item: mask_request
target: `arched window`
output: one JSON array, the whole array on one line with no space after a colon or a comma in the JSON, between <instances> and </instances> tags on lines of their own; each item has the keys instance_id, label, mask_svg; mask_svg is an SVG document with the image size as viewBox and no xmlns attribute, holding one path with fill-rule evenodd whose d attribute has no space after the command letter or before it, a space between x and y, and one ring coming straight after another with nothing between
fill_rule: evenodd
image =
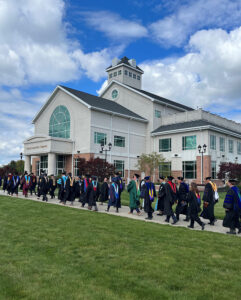
<instances>
[{"instance_id":1,"label":"arched window","mask_svg":"<svg viewBox=\"0 0 241 300\"><path fill-rule=\"evenodd\" d=\"M61 106L56 107L54 111L51 116L49 124L49 136L55 137L66 138L70 138L70 115L68 110L66 107L61 105Z\"/></svg>"}]
</instances>

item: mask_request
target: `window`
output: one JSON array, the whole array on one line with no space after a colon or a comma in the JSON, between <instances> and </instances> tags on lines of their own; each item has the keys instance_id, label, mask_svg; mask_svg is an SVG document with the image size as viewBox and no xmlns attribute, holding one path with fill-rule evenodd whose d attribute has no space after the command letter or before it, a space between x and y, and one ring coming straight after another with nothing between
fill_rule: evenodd
<instances>
[{"instance_id":1,"label":"window","mask_svg":"<svg viewBox=\"0 0 241 300\"><path fill-rule=\"evenodd\" d=\"M112 73L110 73L109 76L109 78L112 78Z\"/></svg>"},{"instance_id":2,"label":"window","mask_svg":"<svg viewBox=\"0 0 241 300\"><path fill-rule=\"evenodd\" d=\"M47 155L45 156L41 156L40 161L40 170L42 170L46 172L47 174L48 170L48 157Z\"/></svg>"},{"instance_id":3,"label":"window","mask_svg":"<svg viewBox=\"0 0 241 300\"><path fill-rule=\"evenodd\" d=\"M237 142L237 154L241 155L241 142Z\"/></svg>"},{"instance_id":4,"label":"window","mask_svg":"<svg viewBox=\"0 0 241 300\"><path fill-rule=\"evenodd\" d=\"M220 138L220 150L221 152L225 152L225 138L221 137Z\"/></svg>"},{"instance_id":5,"label":"window","mask_svg":"<svg viewBox=\"0 0 241 300\"><path fill-rule=\"evenodd\" d=\"M164 162L160 164L159 167L159 176L163 176L166 177L171 175L171 162Z\"/></svg>"},{"instance_id":6,"label":"window","mask_svg":"<svg viewBox=\"0 0 241 300\"><path fill-rule=\"evenodd\" d=\"M192 150L196 149L196 136L184 136L186 137L182 137L182 150Z\"/></svg>"},{"instance_id":7,"label":"window","mask_svg":"<svg viewBox=\"0 0 241 300\"><path fill-rule=\"evenodd\" d=\"M94 132L94 142L95 144L99 144L106 145L107 141L107 134L104 133Z\"/></svg>"},{"instance_id":8,"label":"window","mask_svg":"<svg viewBox=\"0 0 241 300\"><path fill-rule=\"evenodd\" d=\"M125 75L128 75L128 71L126 69L124 72Z\"/></svg>"},{"instance_id":9,"label":"window","mask_svg":"<svg viewBox=\"0 0 241 300\"><path fill-rule=\"evenodd\" d=\"M70 115L68 109L64 106L57 106L51 116L49 124L49 136L63 138L70 138Z\"/></svg>"},{"instance_id":10,"label":"window","mask_svg":"<svg viewBox=\"0 0 241 300\"><path fill-rule=\"evenodd\" d=\"M74 160L74 176L80 176L80 172L78 164L79 164L80 160L78 158Z\"/></svg>"},{"instance_id":11,"label":"window","mask_svg":"<svg viewBox=\"0 0 241 300\"><path fill-rule=\"evenodd\" d=\"M167 138L169 139L159 139L159 152L170 152L171 150L171 138Z\"/></svg>"},{"instance_id":12,"label":"window","mask_svg":"<svg viewBox=\"0 0 241 300\"><path fill-rule=\"evenodd\" d=\"M125 147L125 137L119 136L114 136L114 146L119 147Z\"/></svg>"},{"instance_id":13,"label":"window","mask_svg":"<svg viewBox=\"0 0 241 300\"><path fill-rule=\"evenodd\" d=\"M56 161L56 174L59 175L65 170L66 162L66 157L63 155L58 155Z\"/></svg>"},{"instance_id":14,"label":"window","mask_svg":"<svg viewBox=\"0 0 241 300\"><path fill-rule=\"evenodd\" d=\"M138 74L137 76L137 80L140 80L140 76Z\"/></svg>"},{"instance_id":15,"label":"window","mask_svg":"<svg viewBox=\"0 0 241 300\"><path fill-rule=\"evenodd\" d=\"M233 146L233 140L229 140L229 153L233 153L233 149L234 151Z\"/></svg>"},{"instance_id":16,"label":"window","mask_svg":"<svg viewBox=\"0 0 241 300\"><path fill-rule=\"evenodd\" d=\"M115 99L118 97L118 92L115 88L112 92L112 98Z\"/></svg>"},{"instance_id":17,"label":"window","mask_svg":"<svg viewBox=\"0 0 241 300\"><path fill-rule=\"evenodd\" d=\"M114 77L116 77L117 76L117 72L114 72Z\"/></svg>"},{"instance_id":18,"label":"window","mask_svg":"<svg viewBox=\"0 0 241 300\"><path fill-rule=\"evenodd\" d=\"M120 160L114 160L114 164L115 170L116 172L120 172L121 173L121 177L124 177L124 161Z\"/></svg>"},{"instance_id":19,"label":"window","mask_svg":"<svg viewBox=\"0 0 241 300\"><path fill-rule=\"evenodd\" d=\"M155 117L157 118L161 118L161 111L155 109Z\"/></svg>"},{"instance_id":20,"label":"window","mask_svg":"<svg viewBox=\"0 0 241 300\"><path fill-rule=\"evenodd\" d=\"M216 150L216 136L212 135L210 135L210 149L215 150Z\"/></svg>"},{"instance_id":21,"label":"window","mask_svg":"<svg viewBox=\"0 0 241 300\"><path fill-rule=\"evenodd\" d=\"M216 161L211 161L211 170L212 178L215 179L217 178Z\"/></svg>"},{"instance_id":22,"label":"window","mask_svg":"<svg viewBox=\"0 0 241 300\"><path fill-rule=\"evenodd\" d=\"M118 75L121 75L122 73L122 71L120 69L118 72Z\"/></svg>"},{"instance_id":23,"label":"window","mask_svg":"<svg viewBox=\"0 0 241 300\"><path fill-rule=\"evenodd\" d=\"M184 161L182 162L183 172L183 177L187 179L196 179L197 176L196 171L196 161Z\"/></svg>"},{"instance_id":24,"label":"window","mask_svg":"<svg viewBox=\"0 0 241 300\"><path fill-rule=\"evenodd\" d=\"M129 72L129 77L132 77L132 72Z\"/></svg>"},{"instance_id":25,"label":"window","mask_svg":"<svg viewBox=\"0 0 241 300\"><path fill-rule=\"evenodd\" d=\"M136 79L136 74L133 74L133 78Z\"/></svg>"}]
</instances>

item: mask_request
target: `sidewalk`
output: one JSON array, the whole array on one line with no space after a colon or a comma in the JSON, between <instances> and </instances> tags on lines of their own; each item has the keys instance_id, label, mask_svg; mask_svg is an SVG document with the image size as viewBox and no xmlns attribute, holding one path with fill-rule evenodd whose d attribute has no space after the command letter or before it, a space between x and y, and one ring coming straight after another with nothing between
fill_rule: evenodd
<instances>
[{"instance_id":1,"label":"sidewalk","mask_svg":"<svg viewBox=\"0 0 241 300\"><path fill-rule=\"evenodd\" d=\"M145 220L147 214L142 211L143 216L137 216L136 211L132 214L128 214L129 210L129 207L123 206L119 209L119 213L115 213L115 208L111 207L109 212L106 212L107 204L101 205L98 202L98 212L112 215L116 215L132 219L156 223L168 226L183 227L187 228L187 226L191 223L182 221L185 217L184 215L180 215L180 221L174 225L171 225L172 219L168 225L165 221L165 216L157 216L156 211L153 215L153 220ZM217 220L214 226L208 225L208 220L203 220L206 224L204 232L205 231L220 233L225 234L230 229L222 227L222 220ZM12 196L16 198L21 198L26 200L30 200L44 203L49 204L59 205L63 206L57 198L53 199L48 198L48 202L43 202L42 200L38 200L36 196L30 196L27 198L23 197L21 191L18 197ZM77 209L87 210L87 203L84 209L81 206L81 202L75 201L73 206L70 205L70 202L67 202L66 207L69 207ZM192 230L201 230L201 228L196 222L194 225L194 229L187 229ZM0 196L9 196L1 190L0 190ZM241 234L236 234L236 236L241 237Z\"/></svg>"}]
</instances>

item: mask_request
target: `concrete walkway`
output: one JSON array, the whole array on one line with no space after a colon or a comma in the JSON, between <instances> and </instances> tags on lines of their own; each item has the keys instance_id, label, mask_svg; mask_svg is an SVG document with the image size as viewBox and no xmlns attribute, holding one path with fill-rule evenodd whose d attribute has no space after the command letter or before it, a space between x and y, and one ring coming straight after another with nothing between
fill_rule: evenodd
<instances>
[{"instance_id":1,"label":"concrete walkway","mask_svg":"<svg viewBox=\"0 0 241 300\"><path fill-rule=\"evenodd\" d=\"M129 210L129 207L123 206L119 209L119 213L116 213L114 207L111 207L109 212L106 212L107 204L101 205L98 203L98 213L104 213L112 215L124 217L137 220L148 222L156 223L168 226L183 227L187 228L187 226L191 223L182 221L185 217L184 215L180 215L180 221L174 225L171 225L172 219L168 225L165 221L165 216L158 216L156 211L153 215L153 220L145 220L147 214L142 211L142 215L138 216L135 211L133 214L128 214ZM208 225L208 220L203 219L204 223L206 223L205 230L206 231L224 234L230 229L222 227L222 220L217 220L214 226ZM69 207L78 209L87 210L87 203L85 208L81 208L81 202L75 201L73 206L70 205L70 202L67 202L66 207ZM20 192L18 197L12 196L16 198L21 198L26 200L30 200L39 202L43 202L42 200L38 200L36 196L30 196L26 199L22 194L22 192ZM56 198L51 200L48 196L48 202L44 202L44 203L64 206L65 205L59 203L59 200ZM192 230L201 230L201 228L195 221L194 229L187 229ZM0 196L9 196L1 190L0 190ZM241 234L236 234L237 237L241 237Z\"/></svg>"}]
</instances>

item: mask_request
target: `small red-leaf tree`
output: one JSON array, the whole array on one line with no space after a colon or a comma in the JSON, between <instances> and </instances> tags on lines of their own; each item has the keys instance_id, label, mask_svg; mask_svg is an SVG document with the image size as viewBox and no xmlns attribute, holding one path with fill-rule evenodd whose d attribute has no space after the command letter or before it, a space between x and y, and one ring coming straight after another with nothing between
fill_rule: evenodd
<instances>
[{"instance_id":1,"label":"small red-leaf tree","mask_svg":"<svg viewBox=\"0 0 241 300\"><path fill-rule=\"evenodd\" d=\"M224 179L228 177L229 178L233 178L241 180L241 164L233 163L229 162L231 163L222 163L221 162L219 171L217 175L219 179Z\"/></svg>"}]
</instances>

